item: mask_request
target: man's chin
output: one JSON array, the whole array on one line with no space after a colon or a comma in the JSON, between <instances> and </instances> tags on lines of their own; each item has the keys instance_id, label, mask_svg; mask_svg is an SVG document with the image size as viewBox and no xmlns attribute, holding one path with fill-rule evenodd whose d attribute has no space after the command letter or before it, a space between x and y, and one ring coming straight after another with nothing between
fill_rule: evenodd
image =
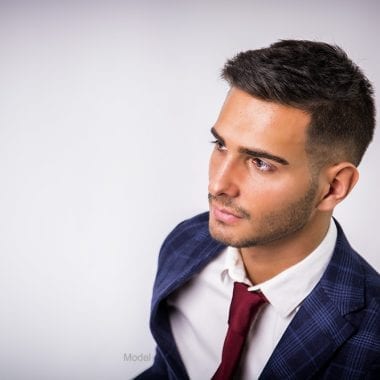
<instances>
[{"instance_id":1,"label":"man's chin","mask_svg":"<svg viewBox=\"0 0 380 380\"><path fill-rule=\"evenodd\" d=\"M210 218L209 225L209 231L212 238L218 241L223 242L224 242L225 238L226 238L226 233L222 231L223 227L218 222L212 221Z\"/></svg>"},{"instance_id":2,"label":"man's chin","mask_svg":"<svg viewBox=\"0 0 380 380\"><path fill-rule=\"evenodd\" d=\"M214 223L210 221L209 226L209 231L212 238L217 241L225 245L236 247L238 248L240 244L238 239L237 238L236 230L234 234L234 229L229 226L224 225L218 222Z\"/></svg>"},{"instance_id":3,"label":"man's chin","mask_svg":"<svg viewBox=\"0 0 380 380\"><path fill-rule=\"evenodd\" d=\"M223 224L218 222L214 223L210 218L209 225L209 232L212 238L217 241L227 246L238 248L243 248L254 247L258 245L260 240L259 240L248 233L245 233L240 229L236 226L223 225Z\"/></svg>"}]
</instances>

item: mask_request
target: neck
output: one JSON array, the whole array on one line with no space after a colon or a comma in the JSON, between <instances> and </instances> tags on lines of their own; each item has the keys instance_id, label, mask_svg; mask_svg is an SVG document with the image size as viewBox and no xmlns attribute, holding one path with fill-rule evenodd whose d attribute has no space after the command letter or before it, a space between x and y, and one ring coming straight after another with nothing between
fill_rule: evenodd
<instances>
[{"instance_id":1,"label":"neck","mask_svg":"<svg viewBox=\"0 0 380 380\"><path fill-rule=\"evenodd\" d=\"M247 274L253 284L258 284L266 281L299 262L315 250L327 234L331 218L331 213L315 216L301 229L279 240L263 245L245 248L241 248L241 253Z\"/></svg>"}]
</instances>

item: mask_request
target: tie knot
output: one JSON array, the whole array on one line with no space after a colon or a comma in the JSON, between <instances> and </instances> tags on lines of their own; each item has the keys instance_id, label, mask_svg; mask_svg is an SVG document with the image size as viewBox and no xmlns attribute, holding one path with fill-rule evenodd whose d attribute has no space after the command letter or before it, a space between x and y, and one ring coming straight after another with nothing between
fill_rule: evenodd
<instances>
[{"instance_id":1,"label":"tie knot","mask_svg":"<svg viewBox=\"0 0 380 380\"><path fill-rule=\"evenodd\" d=\"M264 303L268 302L264 295L260 292L252 292L248 291L248 286L242 283L236 282L234 284L233 295L230 308L229 321L230 328L234 330L237 333L245 336L248 331L253 317Z\"/></svg>"}]
</instances>

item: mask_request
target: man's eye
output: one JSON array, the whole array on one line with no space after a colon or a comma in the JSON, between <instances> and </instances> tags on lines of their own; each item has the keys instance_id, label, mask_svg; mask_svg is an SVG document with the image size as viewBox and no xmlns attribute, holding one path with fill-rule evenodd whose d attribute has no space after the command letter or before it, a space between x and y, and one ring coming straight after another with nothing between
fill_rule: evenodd
<instances>
[{"instance_id":1,"label":"man's eye","mask_svg":"<svg viewBox=\"0 0 380 380\"><path fill-rule=\"evenodd\" d=\"M272 171L274 169L272 165L258 158L254 158L253 157L252 162L257 169L264 172Z\"/></svg>"},{"instance_id":2,"label":"man's eye","mask_svg":"<svg viewBox=\"0 0 380 380\"><path fill-rule=\"evenodd\" d=\"M224 144L220 141L219 140L215 140L210 142L213 144L214 144L216 149L219 150L224 150L225 148Z\"/></svg>"}]
</instances>

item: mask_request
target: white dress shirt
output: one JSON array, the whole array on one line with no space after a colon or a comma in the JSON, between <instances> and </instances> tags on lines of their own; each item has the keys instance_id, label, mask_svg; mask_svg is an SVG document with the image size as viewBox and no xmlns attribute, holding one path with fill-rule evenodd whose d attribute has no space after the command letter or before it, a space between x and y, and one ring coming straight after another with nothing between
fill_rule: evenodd
<instances>
[{"instance_id":1,"label":"white dress shirt","mask_svg":"<svg viewBox=\"0 0 380 380\"><path fill-rule=\"evenodd\" d=\"M262 371L284 332L297 312L302 302L312 290L321 278L331 258L336 243L337 231L335 223L331 221L329 229L324 239L314 251L301 261L267 281L253 286L247 276L239 250L232 247L228 247L199 273L170 297L167 302L172 308L170 316L170 320L173 333L179 352L191 380L199 380L210 379L220 364L223 345L228 326L227 322L234 281L246 283L249 291L261 290L270 303L263 306L253 322L248 336L239 369L239 379L257 379Z\"/></svg>"}]
</instances>

